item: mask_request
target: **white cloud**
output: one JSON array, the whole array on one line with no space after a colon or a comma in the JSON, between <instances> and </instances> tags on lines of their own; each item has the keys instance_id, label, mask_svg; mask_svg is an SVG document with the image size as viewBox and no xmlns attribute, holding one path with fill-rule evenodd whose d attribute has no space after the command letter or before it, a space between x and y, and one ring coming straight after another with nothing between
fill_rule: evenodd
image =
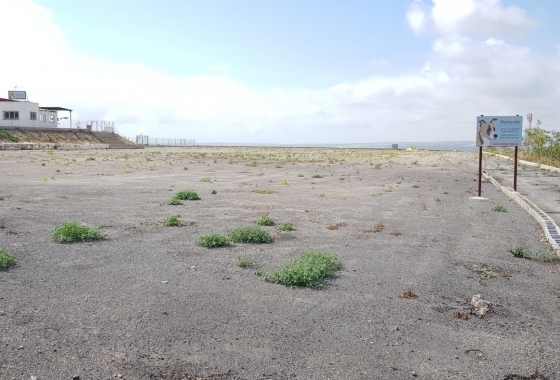
<instances>
[{"instance_id":1,"label":"white cloud","mask_svg":"<svg viewBox=\"0 0 560 380\"><path fill-rule=\"evenodd\" d=\"M394 141L474 140L474 118L480 114L521 114L532 112L551 126L560 121L555 111L560 98L560 56L549 58L537 57L527 47L509 45L506 38L516 28L527 28L532 22L520 8L504 7L496 0L434 0L432 8L419 1L412 2L405 17L416 33L437 32L429 59L415 71L389 77L375 76L352 82L339 83L325 89L257 89L238 83L227 76L229 68L225 66L208 67L207 75L177 78L136 63L118 64L105 59L80 55L69 48L65 34L53 21L51 12L27 0L1 0L0 13L13 15L3 21L3 30L18 30L17 34L0 34L1 47L14 59L3 60L0 82L10 89L14 85L23 86L32 100L45 105L57 105L75 109L74 120L113 120L122 134L132 136L142 133L157 137L191 138L209 142L328 143ZM486 32L466 26L476 18L476 23L495 22ZM385 65L389 60L380 60L372 65Z\"/></svg>"},{"instance_id":2,"label":"white cloud","mask_svg":"<svg viewBox=\"0 0 560 380\"><path fill-rule=\"evenodd\" d=\"M524 10L515 6L503 7L500 0L433 0L433 6L428 6L421 0L414 0L409 6L406 15L406 19L410 27L418 34L434 31L441 34L450 35L462 35L466 34L482 36L489 35L493 37L500 36L509 36L522 33L530 27L535 25L537 21L530 19Z\"/></svg>"}]
</instances>

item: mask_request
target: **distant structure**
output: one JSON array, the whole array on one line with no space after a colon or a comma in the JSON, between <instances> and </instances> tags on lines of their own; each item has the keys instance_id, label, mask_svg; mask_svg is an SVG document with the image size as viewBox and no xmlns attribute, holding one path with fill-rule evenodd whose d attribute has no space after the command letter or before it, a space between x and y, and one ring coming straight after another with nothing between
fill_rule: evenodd
<instances>
[{"instance_id":1,"label":"distant structure","mask_svg":"<svg viewBox=\"0 0 560 380\"><path fill-rule=\"evenodd\" d=\"M38 103L28 101L27 96L25 91L8 91L8 98L0 98L0 111L1 115L0 122L0 127L24 127L53 128L57 128L59 119L58 112L63 111L69 112L69 116L62 119L69 119L70 127L72 124L72 110L61 107L40 107Z\"/></svg>"}]
</instances>

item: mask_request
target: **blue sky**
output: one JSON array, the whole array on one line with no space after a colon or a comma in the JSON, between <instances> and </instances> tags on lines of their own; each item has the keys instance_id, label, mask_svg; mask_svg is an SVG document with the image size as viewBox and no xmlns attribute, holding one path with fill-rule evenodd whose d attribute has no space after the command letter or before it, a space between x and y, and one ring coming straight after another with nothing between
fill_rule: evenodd
<instances>
[{"instance_id":1,"label":"blue sky","mask_svg":"<svg viewBox=\"0 0 560 380\"><path fill-rule=\"evenodd\" d=\"M507 115L533 113L535 118L541 118L549 128L560 129L557 105L560 100L560 30L557 19L560 14L560 3L555 0L462 0L328 1L186 0L132 1L0 0L0 13L13 15L4 30L18 30L17 39L5 34L0 37L5 51L13 51L18 58L0 73L0 82L7 91L15 86L28 91L30 99L44 105L57 105L74 109L75 120L113 120L123 135L147 134L154 137L192 138L204 142L323 143L351 142L473 140L477 114Z\"/></svg>"}]
</instances>

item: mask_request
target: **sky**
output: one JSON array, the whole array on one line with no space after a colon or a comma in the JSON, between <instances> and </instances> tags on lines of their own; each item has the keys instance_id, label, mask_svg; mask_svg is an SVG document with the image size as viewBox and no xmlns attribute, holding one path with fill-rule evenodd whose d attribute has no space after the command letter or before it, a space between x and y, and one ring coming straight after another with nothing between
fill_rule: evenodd
<instances>
[{"instance_id":1,"label":"sky","mask_svg":"<svg viewBox=\"0 0 560 380\"><path fill-rule=\"evenodd\" d=\"M0 0L0 14L4 14L0 36L0 98L15 88L26 91L30 102L73 109L73 121L113 121L119 133L130 138L142 134L157 138L183 138L206 142L286 144L328 144L390 142L475 141L477 115L528 115L543 121L544 128L560 130L560 2L556 0L323 0L95 0Z\"/></svg>"}]
</instances>

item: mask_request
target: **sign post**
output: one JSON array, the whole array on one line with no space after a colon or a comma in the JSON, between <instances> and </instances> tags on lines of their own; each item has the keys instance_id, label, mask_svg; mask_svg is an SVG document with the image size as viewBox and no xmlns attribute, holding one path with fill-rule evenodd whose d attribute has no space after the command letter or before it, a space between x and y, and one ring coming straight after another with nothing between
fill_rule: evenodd
<instances>
[{"instance_id":1,"label":"sign post","mask_svg":"<svg viewBox=\"0 0 560 380\"><path fill-rule=\"evenodd\" d=\"M482 148L487 146L510 147L515 147L514 180L514 191L517 191L517 164L518 148L522 143L522 129L523 119L520 115L512 116L486 116L482 115L477 117L476 138L476 144L479 148L479 170L478 197L481 196L482 159Z\"/></svg>"}]
</instances>

